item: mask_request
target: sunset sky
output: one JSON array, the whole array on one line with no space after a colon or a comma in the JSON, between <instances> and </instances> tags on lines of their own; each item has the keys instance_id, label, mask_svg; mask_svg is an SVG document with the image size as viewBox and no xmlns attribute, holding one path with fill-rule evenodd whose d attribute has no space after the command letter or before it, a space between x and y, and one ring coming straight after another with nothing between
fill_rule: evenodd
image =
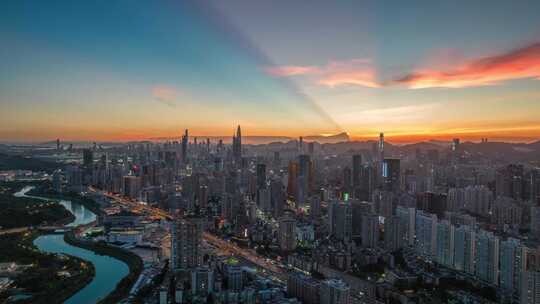
<instances>
[{"instance_id":1,"label":"sunset sky","mask_svg":"<svg viewBox=\"0 0 540 304\"><path fill-rule=\"evenodd\" d=\"M531 141L540 139L540 1L255 1L251 0L173 1L44 1L0 0L0 141L34 142L54 139L116 141L176 136L186 127L195 135L231 135L239 123L244 135L275 135L296 136L348 132L354 140L371 138L384 131L390 141L400 142L458 137L472 140L487 137L493 140Z\"/></svg>"}]
</instances>

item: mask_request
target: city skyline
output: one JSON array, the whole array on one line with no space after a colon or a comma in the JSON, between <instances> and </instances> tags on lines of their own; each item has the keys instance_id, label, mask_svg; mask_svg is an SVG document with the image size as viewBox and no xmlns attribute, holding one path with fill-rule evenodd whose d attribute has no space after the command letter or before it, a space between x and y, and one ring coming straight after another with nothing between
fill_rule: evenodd
<instances>
[{"instance_id":1,"label":"city skyline","mask_svg":"<svg viewBox=\"0 0 540 304\"><path fill-rule=\"evenodd\" d=\"M451 1L328 0L266 1L240 0L85 0L0 0L0 303L299 304L416 303L473 303L540 304L540 0Z\"/></svg>"},{"instance_id":2,"label":"city skyline","mask_svg":"<svg viewBox=\"0 0 540 304\"><path fill-rule=\"evenodd\" d=\"M535 16L540 4L534 1L474 3L391 5L386 2L301 2L278 5L237 0L227 2L163 1L132 6L127 2L5 2L1 4L0 35L6 46L0 52L0 103L0 142L42 142L60 138L67 141L126 141L178 136L187 128L196 136L229 136L234 125L241 124L247 136L282 136L293 137L347 132L353 140L376 139L379 132L384 132L388 141L399 143L458 138L477 141L484 137L494 141L531 142L540 139L540 89L540 20Z\"/></svg>"}]
</instances>

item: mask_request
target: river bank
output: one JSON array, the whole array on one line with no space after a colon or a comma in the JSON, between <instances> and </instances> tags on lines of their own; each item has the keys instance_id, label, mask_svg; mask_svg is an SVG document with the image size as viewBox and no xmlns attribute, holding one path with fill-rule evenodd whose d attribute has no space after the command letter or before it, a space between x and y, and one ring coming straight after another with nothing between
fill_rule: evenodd
<instances>
[{"instance_id":1,"label":"river bank","mask_svg":"<svg viewBox=\"0 0 540 304\"><path fill-rule=\"evenodd\" d=\"M116 286L115 290L112 292L105 298L98 302L102 304L115 303L128 296L130 289L136 281L143 269L143 264L141 258L135 254L131 252L121 248L110 246L103 242L98 242L86 241L75 237L74 232L68 232L64 234L64 241L71 245L89 250L101 255L105 255L113 257L126 263L129 269L129 274L122 279Z\"/></svg>"},{"instance_id":2,"label":"river bank","mask_svg":"<svg viewBox=\"0 0 540 304\"><path fill-rule=\"evenodd\" d=\"M59 253L71 256L75 256L91 263L95 269L95 274L93 278L90 282L77 292L71 295L67 300L62 303L66 304L91 304L96 303L105 298L114 291L119 282L129 274L129 267L122 261L108 255L102 255L90 250L69 244L64 240L64 234L48 234L38 238L33 242L40 251L51 253Z\"/></svg>"},{"instance_id":3,"label":"river bank","mask_svg":"<svg viewBox=\"0 0 540 304\"><path fill-rule=\"evenodd\" d=\"M18 287L18 291L11 291L0 295L0 303L12 296L23 295L23 297L16 302L18 303L42 303L46 304L55 303L62 303L82 289L92 281L95 275L95 269L92 263L86 261L78 257L65 255L59 255L51 254L40 251L34 243L36 239L43 237L44 235L37 231L0 235L0 263L13 262L25 269L14 277L14 284Z\"/></svg>"},{"instance_id":4,"label":"river bank","mask_svg":"<svg viewBox=\"0 0 540 304\"><path fill-rule=\"evenodd\" d=\"M74 216L74 220L65 224L64 226L75 227L81 225L85 225L95 221L97 218L95 214L84 206L76 202L75 203L68 200L65 200L40 196L36 196L28 195L37 185L32 185L23 187L20 191L12 193L14 198L32 200L36 200L48 202L52 201L56 204L60 204L63 208L67 214L70 214Z\"/></svg>"},{"instance_id":5,"label":"river bank","mask_svg":"<svg viewBox=\"0 0 540 304\"><path fill-rule=\"evenodd\" d=\"M48 182L44 182L36 185L27 193L28 196L32 196L46 198L54 200L63 200L82 205L97 216L101 215L104 213L99 204L93 200L87 197L81 196L80 194L72 192L60 193L53 190Z\"/></svg>"},{"instance_id":6,"label":"river bank","mask_svg":"<svg viewBox=\"0 0 540 304\"><path fill-rule=\"evenodd\" d=\"M77 257L90 262L95 268L95 276L81 288L65 301L64 304L117 303L127 296L131 287L134 283L142 270L142 260L134 254L119 248L78 239L73 232L63 234L55 234L43 235L35 239L34 243L39 250L51 253L60 253ZM98 204L87 198L76 195L61 195L44 192L42 187L34 192L35 184L18 192L18 196L46 200L51 199L56 200L75 216L75 220L66 226L75 227L88 224L96 220L96 215L86 207L99 208ZM75 198L72 202L66 199Z\"/></svg>"},{"instance_id":7,"label":"river bank","mask_svg":"<svg viewBox=\"0 0 540 304\"><path fill-rule=\"evenodd\" d=\"M13 183L0 183L0 210L3 210L0 214L0 229L9 229L26 227L47 226L61 226L69 223L75 220L75 216L61 204L57 202L47 202L22 195L22 191L16 192Z\"/></svg>"}]
</instances>

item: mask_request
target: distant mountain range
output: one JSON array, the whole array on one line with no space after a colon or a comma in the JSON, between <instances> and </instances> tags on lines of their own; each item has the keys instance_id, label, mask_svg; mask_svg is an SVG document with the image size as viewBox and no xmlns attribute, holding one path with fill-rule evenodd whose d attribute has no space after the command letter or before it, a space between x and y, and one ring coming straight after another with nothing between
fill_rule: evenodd
<instances>
[{"instance_id":1,"label":"distant mountain range","mask_svg":"<svg viewBox=\"0 0 540 304\"><path fill-rule=\"evenodd\" d=\"M540 160L540 140L530 143L486 142L482 143L466 142L461 143L460 147L468 153L482 155L492 158L511 161ZM305 142L316 142L316 145L324 145L328 151L334 151L338 153L346 151L371 150L377 140L352 141L347 133L343 132L338 134L326 136L320 135L311 135L302 137ZM385 142L385 150L389 156L396 156L406 154L413 153L417 150L425 151L432 150L437 150L441 151L449 149L451 145L450 141L430 140L415 143L400 145L389 142ZM297 138L282 136L242 136L243 143L253 145L262 145L269 144L269 148L276 149L283 147L295 147ZM233 136L190 136L192 141L194 137L203 142L208 138L214 143L220 139L227 143L231 142ZM159 137L137 142L166 141L180 140L180 138L166 137ZM65 147L71 143L75 146L90 146L92 142L60 142ZM55 146L57 141L51 141L38 144L44 146ZM115 146L122 143L98 143L105 147Z\"/></svg>"},{"instance_id":2,"label":"distant mountain range","mask_svg":"<svg viewBox=\"0 0 540 304\"><path fill-rule=\"evenodd\" d=\"M492 142L464 142L460 143L460 149L470 155L491 159L512 162L540 162L540 140L530 143ZM378 141L374 140L352 141L346 132L329 136L315 135L302 137L305 142L315 142L316 149L323 147L327 153L353 153L363 151L371 151ZM405 155L411 155L418 150L425 152L430 150L449 151L452 143L448 141L430 140L408 144L393 144L387 141L385 143L385 154L390 157L401 157ZM252 145L249 149L253 151L268 149L278 151L282 149L296 149L298 138L282 136L243 136L243 143ZM226 144L231 142L231 136L195 136L202 142L209 138L214 143L221 138ZM64 148L71 143L77 148L90 146L94 143L78 141L78 142L60 142ZM42 148L51 148L56 146L56 141L50 141L31 146ZM177 138L151 138L145 141L138 141L137 143L156 141L163 141L180 140ZM28 145L0 145L0 151L8 151L17 146L28 148ZM114 142L116 143L98 143L105 148L121 145L124 143ZM17 161L0 156L0 163L9 163Z\"/></svg>"},{"instance_id":3,"label":"distant mountain range","mask_svg":"<svg viewBox=\"0 0 540 304\"><path fill-rule=\"evenodd\" d=\"M465 142L460 144L460 149L470 155L475 155L489 159L493 159L510 162L531 161L540 161L540 141L531 143L484 142L484 143ZM387 156L391 156L410 155L417 150L424 152L430 150L449 151L451 144L450 142L441 142L426 141L403 145L395 145L385 141L385 151ZM363 149L370 149L376 141L354 141L332 145L331 148L337 152L362 150Z\"/></svg>"},{"instance_id":4,"label":"distant mountain range","mask_svg":"<svg viewBox=\"0 0 540 304\"><path fill-rule=\"evenodd\" d=\"M331 143L346 142L350 141L350 138L348 134L349 133L343 132L335 135L324 136L322 135L317 135L305 136L303 139L306 141L311 141L318 142L322 144L327 143Z\"/></svg>"}]
</instances>

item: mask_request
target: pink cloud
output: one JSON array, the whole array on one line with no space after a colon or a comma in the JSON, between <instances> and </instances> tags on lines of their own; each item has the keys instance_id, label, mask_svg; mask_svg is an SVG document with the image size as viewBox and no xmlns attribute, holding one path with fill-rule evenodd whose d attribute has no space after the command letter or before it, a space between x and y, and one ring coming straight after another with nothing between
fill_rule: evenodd
<instances>
[{"instance_id":1,"label":"pink cloud","mask_svg":"<svg viewBox=\"0 0 540 304\"><path fill-rule=\"evenodd\" d=\"M451 69L442 70L434 69L425 69L416 71L394 81L394 84L403 84L413 89L438 87L455 88L473 87L480 86L495 85L507 80L529 78L540 79L540 43L536 43L529 46L511 51L504 54L466 61Z\"/></svg>"},{"instance_id":2,"label":"pink cloud","mask_svg":"<svg viewBox=\"0 0 540 304\"><path fill-rule=\"evenodd\" d=\"M418 69L398 79L382 82L377 79L377 71L369 59L355 59L344 61L332 61L322 66L277 66L266 69L269 74L278 77L284 77L302 75L317 84L330 87L348 86L359 86L377 88L395 85L404 85L412 89L440 87L451 88L459 88L495 85L508 80L530 78L540 80L540 43L535 43L528 46L498 55L470 60L464 60L462 54L454 50L447 50L428 60L430 68Z\"/></svg>"},{"instance_id":3,"label":"pink cloud","mask_svg":"<svg viewBox=\"0 0 540 304\"><path fill-rule=\"evenodd\" d=\"M170 106L174 106L177 98L180 95L180 91L173 87L165 85L157 85L152 87L152 96L159 101L165 104Z\"/></svg>"},{"instance_id":4,"label":"pink cloud","mask_svg":"<svg viewBox=\"0 0 540 304\"><path fill-rule=\"evenodd\" d=\"M324 77L317 81L319 84L331 87L346 85L354 85L368 87L373 88L377 88L381 86L375 79L374 72L369 70L354 70L350 71L338 72L328 74Z\"/></svg>"},{"instance_id":5,"label":"pink cloud","mask_svg":"<svg viewBox=\"0 0 540 304\"><path fill-rule=\"evenodd\" d=\"M292 65L288 66L282 66L270 67L265 69L270 75L278 77L284 77L289 76L302 75L315 74L320 72L319 68L314 66L297 66Z\"/></svg>"},{"instance_id":6,"label":"pink cloud","mask_svg":"<svg viewBox=\"0 0 540 304\"><path fill-rule=\"evenodd\" d=\"M346 61L332 61L327 65L321 78L316 82L319 84L331 87L343 86L347 85L360 86L374 88L381 87L376 78L376 71L369 59L353 59Z\"/></svg>"},{"instance_id":7,"label":"pink cloud","mask_svg":"<svg viewBox=\"0 0 540 304\"><path fill-rule=\"evenodd\" d=\"M291 76L302 75L310 77L313 82L323 86L334 87L346 85L361 86L374 88L380 86L376 79L376 73L374 68L369 59L352 59L345 61L332 61L324 66L280 66L267 68L266 70L270 75L278 77L287 77Z\"/></svg>"}]
</instances>

